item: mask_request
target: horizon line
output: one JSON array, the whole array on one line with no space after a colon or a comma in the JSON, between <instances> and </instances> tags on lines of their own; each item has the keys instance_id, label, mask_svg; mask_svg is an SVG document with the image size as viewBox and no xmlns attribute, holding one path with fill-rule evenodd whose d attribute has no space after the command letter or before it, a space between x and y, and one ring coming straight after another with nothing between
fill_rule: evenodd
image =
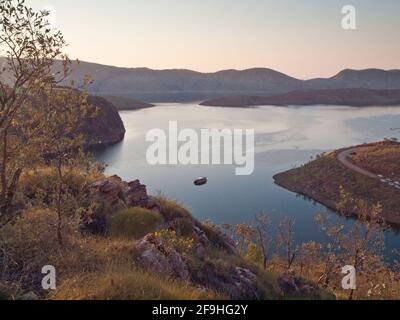
<instances>
[{"instance_id":1,"label":"horizon line","mask_svg":"<svg viewBox=\"0 0 400 320\"><path fill-rule=\"evenodd\" d=\"M357 68L353 68L349 67L341 69L335 73L331 76L327 77L319 76L308 78L303 78L292 76L288 73L286 73L270 67L262 67L258 66L245 68L241 69L232 68L226 69L219 69L215 71L201 71L194 69L174 67L161 69L149 67L141 66L129 67L131 66L124 66L108 63L94 62L77 58L69 58L72 63L83 63L97 65L105 67L122 69L133 70L143 69L151 71L186 71L201 74L215 74L223 72L233 71L237 72L241 72L253 70L269 70L289 77L297 80L306 81L322 79L329 79L333 78L341 73L345 71L383 71L387 72L400 71L400 67L393 69L394 68L388 69L376 67ZM0 56L0 60L8 57ZM55 59L55 61L61 61L61 59Z\"/></svg>"},{"instance_id":2,"label":"horizon line","mask_svg":"<svg viewBox=\"0 0 400 320\"><path fill-rule=\"evenodd\" d=\"M329 79L334 77L338 75L344 71L370 71L374 70L390 72L396 71L400 71L400 67L395 69L388 69L376 67L370 67L362 68L358 69L349 67L341 69L330 77L322 77L302 78L294 77L287 73L268 67L251 67L240 69L231 68L227 69L219 69L215 71L199 71L194 69L173 67L160 69L156 68L141 66L132 67L126 66L119 66L114 64L108 63L93 62L76 58L75 59L69 58L73 62L79 61L79 63L85 63L98 65L108 67L115 68L132 70L139 69L144 69L152 71L187 71L200 74L214 74L222 72L233 71L240 72L260 69L261 70L268 70L276 72L298 80L302 80L306 81L308 80L323 79Z\"/></svg>"}]
</instances>

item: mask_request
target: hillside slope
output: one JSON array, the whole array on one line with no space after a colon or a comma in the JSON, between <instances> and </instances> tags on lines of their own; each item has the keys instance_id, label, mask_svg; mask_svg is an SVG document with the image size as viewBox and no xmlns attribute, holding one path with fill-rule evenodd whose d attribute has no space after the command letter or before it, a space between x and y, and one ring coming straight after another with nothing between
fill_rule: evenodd
<instances>
[{"instance_id":1,"label":"hillside slope","mask_svg":"<svg viewBox=\"0 0 400 320\"><path fill-rule=\"evenodd\" d=\"M54 210L28 207L18 220L1 230L5 240L0 247L9 254L5 260L5 267L0 278L0 298L74 300L180 300L231 299L235 300L306 299L335 299L334 295L327 290L320 289L319 286L292 273L283 274L264 269L261 264L250 260L241 255L234 241L214 225L202 223L193 218L190 212L177 202L148 195L145 186L138 181L126 182L118 177L90 176L74 171L68 175L68 186L77 191L76 195L81 216L79 220L72 216L64 216L63 241L64 246L60 249L53 227L56 216ZM25 173L22 183L23 196L32 201L44 195L48 197L54 192L46 182L54 179L54 173L49 168ZM34 273L47 263L55 267L57 271L57 289L50 292L42 290L41 279Z\"/></svg>"}]
</instances>

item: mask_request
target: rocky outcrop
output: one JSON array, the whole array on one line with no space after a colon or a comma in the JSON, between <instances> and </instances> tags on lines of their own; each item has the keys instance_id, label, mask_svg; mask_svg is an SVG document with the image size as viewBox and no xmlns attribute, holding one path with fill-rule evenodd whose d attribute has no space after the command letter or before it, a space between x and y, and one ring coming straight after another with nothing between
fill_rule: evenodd
<instances>
[{"instance_id":1,"label":"rocky outcrop","mask_svg":"<svg viewBox=\"0 0 400 320\"><path fill-rule=\"evenodd\" d=\"M101 234L106 233L107 227L108 216L118 211L132 207L141 207L153 210L157 210L157 204L152 197L147 194L146 186L141 184L139 180L128 182L123 181L119 176L113 176L108 178L104 178L93 183L88 186L86 192L86 201L88 205L81 218L81 231L90 233Z\"/></svg>"},{"instance_id":2,"label":"rocky outcrop","mask_svg":"<svg viewBox=\"0 0 400 320\"><path fill-rule=\"evenodd\" d=\"M219 292L223 292L232 299L260 299L261 295L256 284L258 279L256 274L248 269L240 267L230 266L228 270L221 271L221 267L214 263L210 262L205 262L203 267L200 268L191 266L181 254L153 234L149 234L140 241L135 250L139 263L147 270L170 278L189 282L200 287L209 288ZM202 254L198 254L198 259L202 260L204 258Z\"/></svg>"},{"instance_id":3,"label":"rocky outcrop","mask_svg":"<svg viewBox=\"0 0 400 320\"><path fill-rule=\"evenodd\" d=\"M165 244L158 238L155 235L151 234L145 237L137 246L136 248L138 255L139 262L145 266L146 270L152 271L174 279L178 279L188 281L190 276L187 264L178 252Z\"/></svg>"},{"instance_id":4,"label":"rocky outcrop","mask_svg":"<svg viewBox=\"0 0 400 320\"><path fill-rule=\"evenodd\" d=\"M261 299L261 293L257 284L259 280L258 276L254 273L251 270L233 265L224 271L217 263L206 262L201 269L190 269L191 282L214 290L220 292L222 292L234 300L243 300L241 299L257 300ZM273 291L272 287L270 291Z\"/></svg>"},{"instance_id":5,"label":"rocky outcrop","mask_svg":"<svg viewBox=\"0 0 400 320\"><path fill-rule=\"evenodd\" d=\"M124 125L116 107L109 101L101 97L93 96L88 96L88 104L96 107L98 111L94 117L87 117L81 126L80 130L86 139L86 145L89 147L99 146L111 144L119 142L123 140L126 132Z\"/></svg>"},{"instance_id":6,"label":"rocky outcrop","mask_svg":"<svg viewBox=\"0 0 400 320\"><path fill-rule=\"evenodd\" d=\"M317 297L320 295L320 290L317 285L306 281L304 279L296 277L295 273L289 272L284 274L278 279L278 283L283 295L290 297L308 297L310 298L314 296Z\"/></svg>"},{"instance_id":7,"label":"rocky outcrop","mask_svg":"<svg viewBox=\"0 0 400 320\"><path fill-rule=\"evenodd\" d=\"M95 182L89 185L89 193L93 196L98 196L104 199L115 209L123 209L131 207L143 207L152 209L155 204L151 197L147 194L147 190L146 186L141 184L139 180L128 182L123 181L119 176L113 176Z\"/></svg>"}]
</instances>

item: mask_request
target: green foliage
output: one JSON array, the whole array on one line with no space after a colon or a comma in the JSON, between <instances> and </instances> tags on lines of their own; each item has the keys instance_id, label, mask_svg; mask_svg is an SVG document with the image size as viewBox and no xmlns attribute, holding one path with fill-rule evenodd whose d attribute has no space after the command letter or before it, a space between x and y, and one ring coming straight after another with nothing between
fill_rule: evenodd
<instances>
[{"instance_id":1,"label":"green foliage","mask_svg":"<svg viewBox=\"0 0 400 320\"><path fill-rule=\"evenodd\" d=\"M180 236L177 235L176 231L172 230L162 230L160 231L155 233L156 237L160 239L176 250L181 253L186 253L190 252L193 247L195 241L191 238L187 238Z\"/></svg>"},{"instance_id":2,"label":"green foliage","mask_svg":"<svg viewBox=\"0 0 400 320\"><path fill-rule=\"evenodd\" d=\"M253 262L262 264L264 258L262 249L259 245L258 243L249 243L245 254L245 258L250 261Z\"/></svg>"},{"instance_id":3,"label":"green foliage","mask_svg":"<svg viewBox=\"0 0 400 320\"><path fill-rule=\"evenodd\" d=\"M161 215L157 212L156 212L141 208L129 208L118 213L112 216L109 221L109 225L110 235L114 237L122 237L134 239L139 239L146 235L146 234L154 232L162 225L164 221Z\"/></svg>"},{"instance_id":4,"label":"green foliage","mask_svg":"<svg viewBox=\"0 0 400 320\"><path fill-rule=\"evenodd\" d=\"M47 167L48 168L38 168L34 170L25 171L25 173L21 176L20 187L20 194L24 197L23 201L31 203L33 205L51 205L56 201L57 177L56 169ZM63 168L65 180L64 194L68 194L76 199L77 199L82 195L84 187L91 179L83 174L83 172L74 168Z\"/></svg>"},{"instance_id":5,"label":"green foliage","mask_svg":"<svg viewBox=\"0 0 400 320\"><path fill-rule=\"evenodd\" d=\"M0 56L5 57L5 63L1 66L0 73L9 75L8 79L0 79L0 173L2 177L0 193L0 226L9 223L16 217L14 198L20 177L24 169L31 168L36 164L43 161L45 155L43 142L48 137L42 133L46 122L42 120L46 113L44 109L49 108L54 115L57 105L50 105L40 100L48 96L59 80L63 80L68 72L68 59L61 54L66 43L60 31L48 28L48 11L35 11L26 5L25 1L13 0L2 0L0 4ZM57 74L58 80L52 70L55 59L61 59L64 63L64 73Z\"/></svg>"}]
</instances>

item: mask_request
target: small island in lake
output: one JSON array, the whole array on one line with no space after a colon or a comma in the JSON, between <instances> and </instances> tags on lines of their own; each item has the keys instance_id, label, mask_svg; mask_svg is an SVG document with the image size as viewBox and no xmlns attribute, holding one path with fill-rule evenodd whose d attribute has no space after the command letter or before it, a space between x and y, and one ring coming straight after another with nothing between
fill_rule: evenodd
<instances>
[{"instance_id":1,"label":"small island in lake","mask_svg":"<svg viewBox=\"0 0 400 320\"><path fill-rule=\"evenodd\" d=\"M400 90L378 90L355 88L351 89L332 89L320 90L298 91L293 91L285 94L266 96L250 96L246 95L238 96L230 96L203 102L201 105L206 106L229 107L246 107L267 105L288 106L333 105L358 107L379 106L395 106L400 105Z\"/></svg>"},{"instance_id":2,"label":"small island in lake","mask_svg":"<svg viewBox=\"0 0 400 320\"><path fill-rule=\"evenodd\" d=\"M104 98L114 105L118 111L127 111L136 110L154 107L154 105L134 99L128 97L118 96L104 96Z\"/></svg>"}]
</instances>

